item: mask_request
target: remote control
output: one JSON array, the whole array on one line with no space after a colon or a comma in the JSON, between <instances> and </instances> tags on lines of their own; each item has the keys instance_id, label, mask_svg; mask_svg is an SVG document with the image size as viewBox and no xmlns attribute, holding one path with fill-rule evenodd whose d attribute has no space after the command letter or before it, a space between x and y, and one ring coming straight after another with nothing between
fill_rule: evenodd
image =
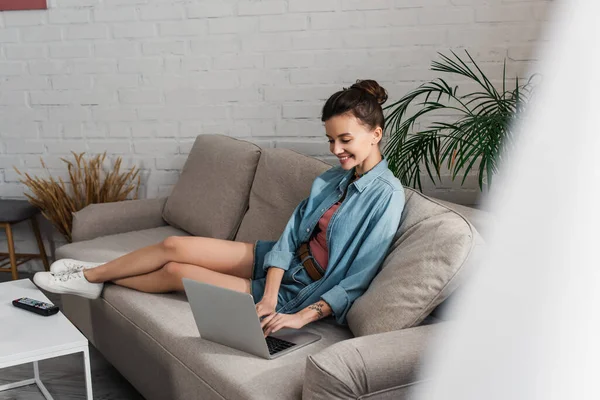
<instances>
[{"instance_id":1,"label":"remote control","mask_svg":"<svg viewBox=\"0 0 600 400\"><path fill-rule=\"evenodd\" d=\"M12 304L16 307L24 309L44 316L48 316L58 313L59 309L56 305L49 303L42 302L40 301L25 297L23 297L12 301Z\"/></svg>"}]
</instances>

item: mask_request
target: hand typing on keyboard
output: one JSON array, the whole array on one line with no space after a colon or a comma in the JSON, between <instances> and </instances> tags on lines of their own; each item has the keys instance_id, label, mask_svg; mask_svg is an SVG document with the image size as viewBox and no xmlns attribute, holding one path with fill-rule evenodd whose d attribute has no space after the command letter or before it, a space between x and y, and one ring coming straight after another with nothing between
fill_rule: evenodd
<instances>
[{"instance_id":1,"label":"hand typing on keyboard","mask_svg":"<svg viewBox=\"0 0 600 400\"><path fill-rule=\"evenodd\" d=\"M303 315L299 313L289 314L284 314L274 313L264 318L261 322L261 327L263 330L265 338L270 334L278 331L283 328L288 328L299 329L308 323L309 321L303 318Z\"/></svg>"},{"instance_id":2,"label":"hand typing on keyboard","mask_svg":"<svg viewBox=\"0 0 600 400\"><path fill-rule=\"evenodd\" d=\"M273 300L265 297L256 304L256 311L258 316L261 321L267 317L275 314L275 310L277 303L276 299Z\"/></svg>"}]
</instances>

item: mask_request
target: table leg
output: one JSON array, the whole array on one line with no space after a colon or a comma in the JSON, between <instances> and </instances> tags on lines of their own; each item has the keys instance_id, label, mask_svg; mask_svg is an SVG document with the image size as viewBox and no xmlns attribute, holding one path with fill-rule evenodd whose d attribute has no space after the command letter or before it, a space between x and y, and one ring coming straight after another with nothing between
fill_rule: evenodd
<instances>
[{"instance_id":1,"label":"table leg","mask_svg":"<svg viewBox=\"0 0 600 400\"><path fill-rule=\"evenodd\" d=\"M38 362L32 356L32 359L24 360L24 363L32 362L33 366L34 378L12 383L0 385L0 392L34 384L38 387L46 400L54 400L53 398L41 380L39 370ZM87 400L92 400L93 398L91 376L91 372L89 352L87 344L85 347L78 347L74 353L72 349L65 351L55 353L51 356L42 359L54 358L69 354L83 352L84 365L85 369L86 393ZM19 364L4 364L0 363L1 368L3 368Z\"/></svg>"},{"instance_id":2,"label":"table leg","mask_svg":"<svg viewBox=\"0 0 600 400\"><path fill-rule=\"evenodd\" d=\"M89 353L89 349L86 347L83 352L84 356L84 364L85 374L86 386L87 400L92 400L93 398L92 386L91 373L90 360Z\"/></svg>"},{"instance_id":3,"label":"table leg","mask_svg":"<svg viewBox=\"0 0 600 400\"><path fill-rule=\"evenodd\" d=\"M53 400L53 398L42 382L40 378L39 371L38 361L34 361L33 363L34 371L34 378L35 382L45 398L48 400Z\"/></svg>"},{"instance_id":4,"label":"table leg","mask_svg":"<svg viewBox=\"0 0 600 400\"><path fill-rule=\"evenodd\" d=\"M3 385L0 385L0 392L29 385L34 384L36 383L35 379L29 379L21 381Z\"/></svg>"}]
</instances>

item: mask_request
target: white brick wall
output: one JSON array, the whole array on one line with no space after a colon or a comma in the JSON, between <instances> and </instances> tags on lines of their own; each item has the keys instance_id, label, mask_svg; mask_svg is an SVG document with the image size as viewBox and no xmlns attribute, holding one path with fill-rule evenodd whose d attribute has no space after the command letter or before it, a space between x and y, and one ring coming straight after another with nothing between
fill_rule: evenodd
<instances>
[{"instance_id":1,"label":"white brick wall","mask_svg":"<svg viewBox=\"0 0 600 400\"><path fill-rule=\"evenodd\" d=\"M495 82L501 77L501 63L506 56L509 76L523 75L536 64L535 48L544 38L542 28L553 0L268 0L264 1L144 0L49 0L49 10L1 12L0 20L0 198L23 198L24 189L12 168L13 164L25 172L41 173L40 155L56 177L65 172L60 158L73 151L93 153L108 151L112 159L121 154L126 165L136 164L144 169L144 185L140 195L150 198L169 194L197 134L221 133L250 140L264 147L287 147L331 162L319 113L325 98L358 78L374 78L388 89L391 102L435 75L428 69L438 51L470 49ZM466 204L477 202L476 184L472 178L464 189L446 181L440 188L427 187L429 193ZM16 227L17 249L24 252L36 250L28 229ZM44 232L61 243L61 237L45 222ZM39 268L40 263L29 263L29 268Z\"/></svg>"}]
</instances>

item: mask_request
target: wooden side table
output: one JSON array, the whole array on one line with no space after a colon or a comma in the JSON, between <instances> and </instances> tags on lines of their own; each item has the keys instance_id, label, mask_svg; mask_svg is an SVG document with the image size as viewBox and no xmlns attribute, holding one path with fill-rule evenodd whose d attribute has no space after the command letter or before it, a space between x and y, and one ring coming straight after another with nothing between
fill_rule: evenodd
<instances>
[{"instance_id":1,"label":"wooden side table","mask_svg":"<svg viewBox=\"0 0 600 400\"><path fill-rule=\"evenodd\" d=\"M12 272L12 279L17 281L18 277L17 266L32 259L41 259L47 272L49 269L49 265L36 217L40 210L25 200L14 200L0 199L0 226L5 227L8 245L8 253L4 252L0 252L0 271L5 272ZM11 225L28 219L31 221L32 228L36 238L40 254L22 253L16 253L15 251ZM10 268L5 266L10 265Z\"/></svg>"}]
</instances>

